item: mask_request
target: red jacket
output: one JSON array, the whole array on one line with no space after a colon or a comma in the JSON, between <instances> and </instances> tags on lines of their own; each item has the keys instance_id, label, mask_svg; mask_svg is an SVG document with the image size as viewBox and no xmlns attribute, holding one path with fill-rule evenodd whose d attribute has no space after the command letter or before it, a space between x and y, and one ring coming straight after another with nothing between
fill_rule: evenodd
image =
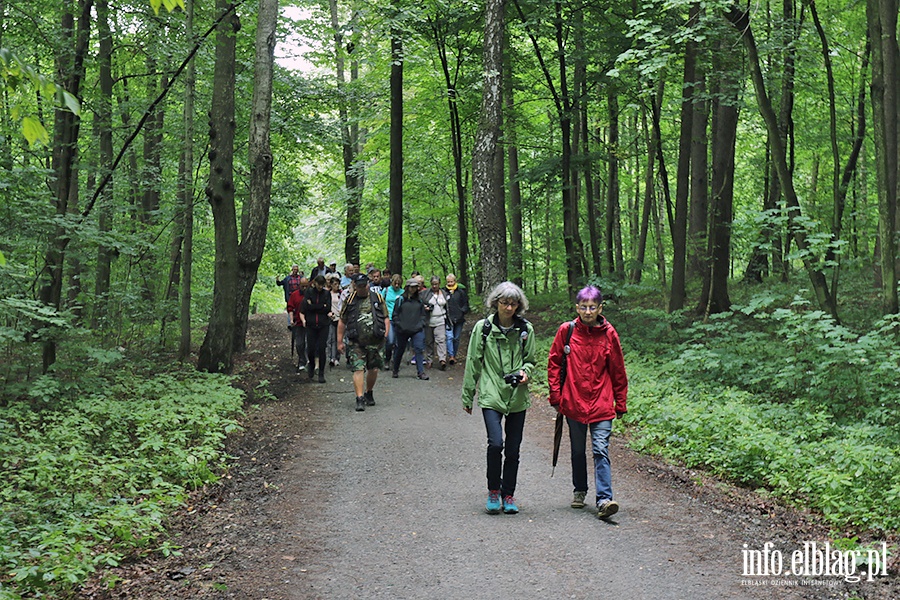
<instances>
[{"instance_id":1,"label":"red jacket","mask_svg":"<svg viewBox=\"0 0 900 600\"><path fill-rule=\"evenodd\" d=\"M595 327L589 327L583 324L580 318L576 320L569 344L570 350L567 360L567 374L564 386L560 387L560 369L569 326L568 321L559 327L549 353L548 362L548 382L550 390L550 404L559 407L560 413L579 422L588 424L615 418L619 414L627 412L626 404L628 385L620 341L617 332L601 314Z\"/></svg>"}]
</instances>

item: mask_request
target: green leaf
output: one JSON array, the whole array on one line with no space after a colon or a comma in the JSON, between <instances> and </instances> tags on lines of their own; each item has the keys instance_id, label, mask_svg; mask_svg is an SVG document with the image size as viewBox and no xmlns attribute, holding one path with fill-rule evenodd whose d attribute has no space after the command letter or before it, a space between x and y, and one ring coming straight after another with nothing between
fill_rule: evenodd
<instances>
[{"instance_id":1,"label":"green leaf","mask_svg":"<svg viewBox=\"0 0 900 600\"><path fill-rule=\"evenodd\" d=\"M22 119L22 132L30 146L34 146L38 141L44 144L49 144L49 134L39 120L33 117L27 116Z\"/></svg>"}]
</instances>

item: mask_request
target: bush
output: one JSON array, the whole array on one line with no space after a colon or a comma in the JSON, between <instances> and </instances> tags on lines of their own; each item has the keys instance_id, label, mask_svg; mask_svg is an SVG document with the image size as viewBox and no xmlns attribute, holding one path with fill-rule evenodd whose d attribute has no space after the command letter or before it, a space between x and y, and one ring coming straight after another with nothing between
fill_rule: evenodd
<instances>
[{"instance_id":1,"label":"bush","mask_svg":"<svg viewBox=\"0 0 900 600\"><path fill-rule=\"evenodd\" d=\"M900 528L900 454L895 433L891 428L863 423L837 425L828 410L804 400L774 403L737 388L701 386L677 376L660 376L658 367L629 356L630 411L625 420L637 426L631 443L634 448L708 469L712 473L754 488L761 487L789 502L819 510L835 527L850 524L868 529L895 530Z\"/></svg>"},{"instance_id":2,"label":"bush","mask_svg":"<svg viewBox=\"0 0 900 600\"><path fill-rule=\"evenodd\" d=\"M234 418L242 408L242 393L231 386L229 378L190 371L162 373L144 378L132 372L121 370L105 379L105 386L77 395L59 395L50 407L37 410L26 400L14 400L0 410L0 564L0 597L17 598L23 595L71 590L99 566L117 564L129 552L153 550L165 516L184 501L188 491L215 480L226 464L222 450L225 434L239 427ZM43 396L55 380L47 377L43 380Z\"/></svg>"}]
</instances>

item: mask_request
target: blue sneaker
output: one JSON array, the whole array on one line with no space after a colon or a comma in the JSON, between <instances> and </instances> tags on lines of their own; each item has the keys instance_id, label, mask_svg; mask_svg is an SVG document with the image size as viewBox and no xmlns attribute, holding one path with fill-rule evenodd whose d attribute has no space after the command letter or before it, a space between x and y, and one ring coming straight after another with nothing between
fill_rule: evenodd
<instances>
[{"instance_id":1,"label":"blue sneaker","mask_svg":"<svg viewBox=\"0 0 900 600\"><path fill-rule=\"evenodd\" d=\"M499 514L501 510L501 503L500 494L499 490L490 490L488 496L486 504L486 510L488 514Z\"/></svg>"},{"instance_id":2,"label":"blue sneaker","mask_svg":"<svg viewBox=\"0 0 900 600\"><path fill-rule=\"evenodd\" d=\"M519 511L515 500L512 495L508 495L503 497L503 512L507 514L517 514Z\"/></svg>"}]
</instances>

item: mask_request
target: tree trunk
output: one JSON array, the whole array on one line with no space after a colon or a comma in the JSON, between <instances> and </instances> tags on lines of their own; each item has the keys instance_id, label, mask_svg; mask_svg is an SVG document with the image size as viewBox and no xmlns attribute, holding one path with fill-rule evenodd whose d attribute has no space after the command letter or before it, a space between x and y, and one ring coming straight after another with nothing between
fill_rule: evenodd
<instances>
[{"instance_id":1,"label":"tree trunk","mask_svg":"<svg viewBox=\"0 0 900 600\"><path fill-rule=\"evenodd\" d=\"M390 129L389 206L388 246L387 248L388 264L392 272L402 273L403 251L403 84L403 63L404 59L401 35L400 30L392 30L391 39L390 104Z\"/></svg>"},{"instance_id":2,"label":"tree trunk","mask_svg":"<svg viewBox=\"0 0 900 600\"><path fill-rule=\"evenodd\" d=\"M608 182L606 204L606 266L607 272L620 278L624 278L624 261L621 234L619 223L620 204L619 197L620 193L619 176L619 112L617 91L613 83L609 82L607 86L607 100L609 124L609 135L607 152L608 168Z\"/></svg>"},{"instance_id":3,"label":"tree trunk","mask_svg":"<svg viewBox=\"0 0 900 600\"><path fill-rule=\"evenodd\" d=\"M690 201L687 243L687 268L690 275L696 277L705 276L709 199L708 172L708 140L707 131L709 119L709 101L705 98L707 73L698 61L696 73L695 100L693 107L691 135Z\"/></svg>"},{"instance_id":4,"label":"tree trunk","mask_svg":"<svg viewBox=\"0 0 900 600\"><path fill-rule=\"evenodd\" d=\"M99 133L99 168L102 177L111 172L113 159L112 111L113 81L111 67L112 61L113 41L109 23L109 0L98 0L96 7L99 49L98 54L100 95L98 100L96 116ZM112 261L115 254L114 249L102 243L98 248L91 327L96 330L107 317L108 297L110 289ZM113 230L113 187L111 179L99 199L98 222L99 231L103 236Z\"/></svg>"},{"instance_id":5,"label":"tree trunk","mask_svg":"<svg viewBox=\"0 0 900 600\"><path fill-rule=\"evenodd\" d=\"M191 319L193 248L193 222L194 196L193 173L194 104L195 84L195 63L192 56L187 66L185 81L185 91L183 113L184 129L182 135L182 163L183 169L179 183L179 191L183 213L182 273L180 301L180 322L179 359L185 361L191 354ZM186 0L185 30L188 38L193 39L194 0Z\"/></svg>"},{"instance_id":6,"label":"tree trunk","mask_svg":"<svg viewBox=\"0 0 900 600\"><path fill-rule=\"evenodd\" d=\"M516 129L516 125L507 120L505 130L505 136L507 151L508 177L509 183L509 231L510 245L509 249L510 263L510 279L520 287L524 285L523 244L523 228L521 190L519 179L519 162ZM513 82L511 74L510 61L506 59L504 77L505 87L504 102L510 115L514 114Z\"/></svg>"},{"instance_id":7,"label":"tree trunk","mask_svg":"<svg viewBox=\"0 0 900 600\"><path fill-rule=\"evenodd\" d=\"M867 18L869 35L872 45L872 71L871 92L873 108L873 132L879 205L879 243L880 275L882 291L882 310L886 315L899 312L897 285L898 285L896 236L897 230L898 170L898 107L900 56L897 37L897 0L867 0Z\"/></svg>"},{"instance_id":8,"label":"tree trunk","mask_svg":"<svg viewBox=\"0 0 900 600\"><path fill-rule=\"evenodd\" d=\"M467 203L465 173L463 163L463 144L461 122L459 111L457 84L461 59L457 55L457 64L452 76L451 72L447 44L447 33L436 21L430 21L433 34L447 89L452 153L454 165L454 179L457 204L457 226L458 230L457 245L458 262L456 268L457 280L468 286L468 208Z\"/></svg>"},{"instance_id":9,"label":"tree trunk","mask_svg":"<svg viewBox=\"0 0 900 600\"><path fill-rule=\"evenodd\" d=\"M483 289L490 289L507 278L506 235L504 200L497 190L495 176L495 168L499 153L498 140L501 120L502 98L502 75L503 65L502 54L505 0L487 0L485 12L482 101L480 122L473 149L473 213L481 247L482 281Z\"/></svg>"},{"instance_id":10,"label":"tree trunk","mask_svg":"<svg viewBox=\"0 0 900 600\"><path fill-rule=\"evenodd\" d=\"M278 15L278 0L259 0L255 49L254 88L251 103L251 118L249 138L250 189L249 200L242 206L241 242L238 248L238 287L235 318L234 352L243 352L246 347L246 335L250 310L250 299L264 251L268 226L272 184L273 160L270 144L270 130L274 61Z\"/></svg>"},{"instance_id":11,"label":"tree trunk","mask_svg":"<svg viewBox=\"0 0 900 600\"><path fill-rule=\"evenodd\" d=\"M657 155L656 148L659 141L659 134L655 127L648 128L646 116L647 111L645 106L641 114L646 147L646 169L644 175L644 192L642 206L640 213L640 224L635 255L635 265L630 278L633 283L640 283L642 278L653 198L654 192L655 159ZM651 97L651 110L655 111L661 95L654 93Z\"/></svg>"},{"instance_id":12,"label":"tree trunk","mask_svg":"<svg viewBox=\"0 0 900 600\"><path fill-rule=\"evenodd\" d=\"M206 193L213 212L215 239L215 259L212 310L208 328L198 355L198 369L211 372L230 372L233 365L233 356L238 277L238 239L235 204L234 174L233 169L235 125L235 97L236 34L241 27L236 13L232 14L220 23L217 29L212 104L210 112L210 143L209 147L210 173ZM217 11L225 11L228 7L227 0L217 0Z\"/></svg>"},{"instance_id":13,"label":"tree trunk","mask_svg":"<svg viewBox=\"0 0 900 600\"><path fill-rule=\"evenodd\" d=\"M739 33L748 54L748 63L759 109L765 122L772 148L772 156L783 192L788 212L788 224L789 230L801 254L817 300L818 306L838 320L837 308L820 265L812 255L804 226L797 220L802 214L788 165L786 150L780 136L778 121L766 91L764 78L760 65L759 55L750 26L749 14L733 6L726 16Z\"/></svg>"},{"instance_id":14,"label":"tree trunk","mask_svg":"<svg viewBox=\"0 0 900 600\"><path fill-rule=\"evenodd\" d=\"M698 49L697 44L692 38L685 43L685 54L684 58L679 147L676 175L675 214L671 233L673 246L672 253L672 282L668 307L669 313L681 310L684 306L686 295L687 241L688 203L690 187L692 117L694 113L694 93L697 80L696 66ZM699 3L693 3L690 9L687 26L692 26L699 16L700 8Z\"/></svg>"},{"instance_id":15,"label":"tree trunk","mask_svg":"<svg viewBox=\"0 0 900 600\"><path fill-rule=\"evenodd\" d=\"M67 213L73 181L73 170L77 159L78 149L77 145L80 127L80 117L64 108L57 108L55 112L53 145L51 164L53 179L48 186L53 192L53 207L58 218L64 222ZM58 80L63 82L64 89L78 98L84 75L84 59L88 48L92 0L80 0L78 4L78 19L76 28L75 15L71 10L71 5L67 3L62 16L62 38L73 45L57 57ZM41 284L39 295L41 302L53 310L59 310L61 306L65 249L69 239L69 230L57 224L50 238L41 275ZM45 373L56 361L56 341L51 334L44 340L42 352L43 369Z\"/></svg>"},{"instance_id":16,"label":"tree trunk","mask_svg":"<svg viewBox=\"0 0 900 600\"><path fill-rule=\"evenodd\" d=\"M708 254L710 258L710 280L708 300L705 309L707 315L726 311L730 309L731 303L728 291L728 280L730 268L730 246L733 212L735 156L735 147L739 113L738 106L737 82L732 79L734 71L726 68L719 71L725 81L720 83L718 91L713 102L713 130L712 153L713 161L711 187L713 191L712 198Z\"/></svg>"},{"instance_id":17,"label":"tree trunk","mask_svg":"<svg viewBox=\"0 0 900 600\"><path fill-rule=\"evenodd\" d=\"M329 0L331 23L334 34L335 50L336 81L338 93L338 113L342 142L342 154L347 204L346 215L345 259L355 264L359 263L359 244L358 233L360 218L360 188L359 178L356 172L356 139L351 129L348 107L350 103L347 97L345 76L343 28L339 21L336 0ZM348 52L352 52L352 42L348 47Z\"/></svg>"}]
</instances>

